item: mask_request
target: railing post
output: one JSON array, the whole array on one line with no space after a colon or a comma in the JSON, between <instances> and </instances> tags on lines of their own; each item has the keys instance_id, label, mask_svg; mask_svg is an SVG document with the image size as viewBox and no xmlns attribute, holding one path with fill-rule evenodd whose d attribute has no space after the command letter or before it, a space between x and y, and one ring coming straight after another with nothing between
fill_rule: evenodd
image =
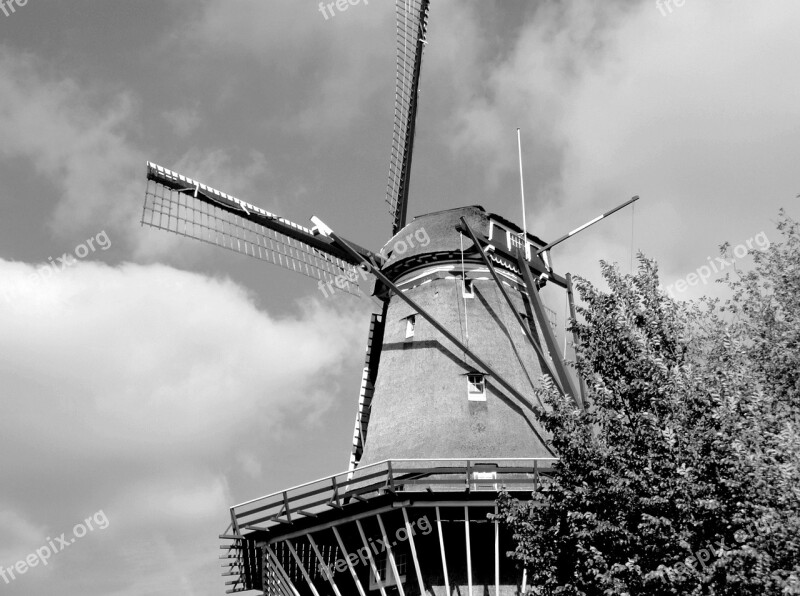
<instances>
[{"instance_id":1,"label":"railing post","mask_svg":"<svg viewBox=\"0 0 800 596\"><path fill-rule=\"evenodd\" d=\"M388 479L391 493L395 493L395 488L393 475L392 460L388 460L387 462L388 470Z\"/></svg>"},{"instance_id":2,"label":"railing post","mask_svg":"<svg viewBox=\"0 0 800 596\"><path fill-rule=\"evenodd\" d=\"M288 498L287 491L283 491L283 499L287 517L289 523L293 522L292 521L290 507L288 500Z\"/></svg>"}]
</instances>

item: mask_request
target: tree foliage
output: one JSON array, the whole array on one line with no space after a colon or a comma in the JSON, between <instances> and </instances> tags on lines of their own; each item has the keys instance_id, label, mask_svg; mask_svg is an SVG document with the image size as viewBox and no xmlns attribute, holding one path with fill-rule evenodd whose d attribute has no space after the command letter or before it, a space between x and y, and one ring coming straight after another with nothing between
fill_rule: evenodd
<instances>
[{"instance_id":1,"label":"tree foliage","mask_svg":"<svg viewBox=\"0 0 800 596\"><path fill-rule=\"evenodd\" d=\"M800 594L800 232L800 226L781 212L778 225L783 241L753 255L754 268L726 281L732 294L727 303L705 300L695 304L677 303L660 290L656 264L640 255L637 274L624 276L612 265L600 263L610 291L604 293L585 280L578 280L582 322L572 322L580 341L577 368L590 389L585 413L550 388L539 391L550 408L537 413L549 432L560 459L551 482L537 491L530 502L501 497L500 519L512 528L518 546L511 555L525 566L533 593L545 595L747 595Z\"/></svg>"}]
</instances>

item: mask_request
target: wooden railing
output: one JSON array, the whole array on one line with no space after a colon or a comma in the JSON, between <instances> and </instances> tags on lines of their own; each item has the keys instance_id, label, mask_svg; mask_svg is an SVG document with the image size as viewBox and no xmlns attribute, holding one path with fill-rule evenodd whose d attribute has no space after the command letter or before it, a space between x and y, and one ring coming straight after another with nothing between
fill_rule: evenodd
<instances>
[{"instance_id":1,"label":"wooden railing","mask_svg":"<svg viewBox=\"0 0 800 596\"><path fill-rule=\"evenodd\" d=\"M323 513L332 509L344 509L348 504L365 501L387 493L403 493L424 491L437 493L484 491L488 492L533 490L551 470L557 458L482 458L484 459L387 460L283 490L230 507L233 534L239 536L258 530L264 531Z\"/></svg>"}]
</instances>

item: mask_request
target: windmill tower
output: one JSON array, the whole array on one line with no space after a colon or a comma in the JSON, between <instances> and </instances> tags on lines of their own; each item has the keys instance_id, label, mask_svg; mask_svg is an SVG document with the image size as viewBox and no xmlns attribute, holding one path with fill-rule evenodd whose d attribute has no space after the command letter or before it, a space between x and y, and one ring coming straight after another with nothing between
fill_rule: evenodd
<instances>
[{"instance_id":1,"label":"windmill tower","mask_svg":"<svg viewBox=\"0 0 800 596\"><path fill-rule=\"evenodd\" d=\"M546 478L556 459L534 415L533 390L545 376L582 408L581 396L564 367L540 292L546 283L566 289L571 302L571 282L553 271L548 256L549 245L503 218L475 205L406 219L421 64L430 0L396 0L398 47L395 123L387 194L393 233L381 251L375 253L339 236L315 216L310 229L152 163L147 164L148 181L142 223L224 247L314 277L323 291L361 293L360 281L373 280L372 293L382 304L371 320L348 469L331 476L230 507L231 525L223 536L222 559L229 593L257 590L268 596L431 595L508 595L520 593L524 577L502 554L514 548L510 536L488 518L502 489L524 496Z\"/></svg>"}]
</instances>

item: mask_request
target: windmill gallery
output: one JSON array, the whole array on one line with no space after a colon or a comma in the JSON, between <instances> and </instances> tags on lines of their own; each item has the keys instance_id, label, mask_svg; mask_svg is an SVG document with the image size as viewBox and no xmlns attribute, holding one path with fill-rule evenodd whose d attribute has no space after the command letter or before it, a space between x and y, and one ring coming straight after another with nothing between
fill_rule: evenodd
<instances>
[{"instance_id":1,"label":"windmill gallery","mask_svg":"<svg viewBox=\"0 0 800 596\"><path fill-rule=\"evenodd\" d=\"M322 291L362 294L358 281L372 280L371 295L379 304L371 314L347 470L229 507L230 525L221 535L223 572L228 593L257 590L268 596L425 595L513 595L525 590L526 574L500 555L514 548L512 535L486 516L496 511L496 500L501 490L522 497L547 481L557 457L534 413L533 391L545 377L578 408L583 408L582 386L566 368L541 291L564 291L574 317L571 278L554 272L548 250L585 226L549 243L504 217L474 205L408 217L410 180L423 50L426 45L429 0L396 0L397 58L394 126L386 197L391 221L385 246L374 252L340 236L316 216L311 229L149 161L142 224L213 244L314 278ZM416 533L411 520L431 520ZM401 534L408 540L391 540Z\"/></svg>"}]
</instances>

